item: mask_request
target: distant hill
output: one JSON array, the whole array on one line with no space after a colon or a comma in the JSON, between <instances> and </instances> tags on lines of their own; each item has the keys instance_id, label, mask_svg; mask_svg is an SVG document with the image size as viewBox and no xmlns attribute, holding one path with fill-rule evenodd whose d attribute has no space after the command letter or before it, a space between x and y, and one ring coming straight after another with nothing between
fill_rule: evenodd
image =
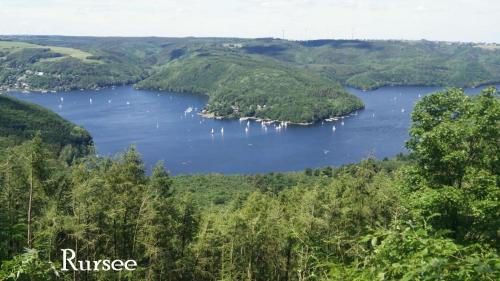
<instances>
[{"instance_id":1,"label":"distant hill","mask_svg":"<svg viewBox=\"0 0 500 281\"><path fill-rule=\"evenodd\" d=\"M89 146L93 143L91 136L86 130L67 121L55 113L45 109L37 105L32 104L9 97L0 95L0 149L14 144L18 144L31 139L37 131L40 131L43 140L54 152L58 153L65 147L70 145L76 154L83 155L88 153Z\"/></svg>"},{"instance_id":2,"label":"distant hill","mask_svg":"<svg viewBox=\"0 0 500 281\"><path fill-rule=\"evenodd\" d=\"M215 38L167 38L151 37L137 38L103 37L27 36L0 36L0 90L8 88L57 90L92 89L113 85L134 84L142 88L197 92L207 94L210 98L207 109L216 115L225 117L254 116L285 121L310 122L361 107L355 99L346 95L339 85L356 87L362 89L372 89L384 86L402 85L472 87L500 82L500 45L492 44L436 42L427 41L363 40L327 40L291 41L268 38L262 39Z\"/></svg>"}]
</instances>

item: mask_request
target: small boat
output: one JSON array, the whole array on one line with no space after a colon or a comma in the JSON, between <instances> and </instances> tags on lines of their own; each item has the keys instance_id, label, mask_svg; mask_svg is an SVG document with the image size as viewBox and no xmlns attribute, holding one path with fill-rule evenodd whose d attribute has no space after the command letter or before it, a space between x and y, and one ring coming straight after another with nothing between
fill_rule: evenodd
<instances>
[{"instance_id":1,"label":"small boat","mask_svg":"<svg viewBox=\"0 0 500 281\"><path fill-rule=\"evenodd\" d=\"M188 107L184 112L185 114L190 113L194 110L193 109L192 107Z\"/></svg>"},{"instance_id":2,"label":"small boat","mask_svg":"<svg viewBox=\"0 0 500 281\"><path fill-rule=\"evenodd\" d=\"M402 110L401 108L401 113L404 113L405 111L404 107Z\"/></svg>"},{"instance_id":3,"label":"small boat","mask_svg":"<svg viewBox=\"0 0 500 281\"><path fill-rule=\"evenodd\" d=\"M344 126L344 121L343 122L342 120L341 125Z\"/></svg>"},{"instance_id":4,"label":"small boat","mask_svg":"<svg viewBox=\"0 0 500 281\"><path fill-rule=\"evenodd\" d=\"M211 134L214 134L214 129L212 127L211 132Z\"/></svg>"},{"instance_id":5,"label":"small boat","mask_svg":"<svg viewBox=\"0 0 500 281\"><path fill-rule=\"evenodd\" d=\"M334 125L332 128L332 131L336 132L334 131L336 131L336 127Z\"/></svg>"},{"instance_id":6,"label":"small boat","mask_svg":"<svg viewBox=\"0 0 500 281\"><path fill-rule=\"evenodd\" d=\"M222 126L221 130L221 134L224 134L224 128Z\"/></svg>"},{"instance_id":7,"label":"small boat","mask_svg":"<svg viewBox=\"0 0 500 281\"><path fill-rule=\"evenodd\" d=\"M249 129L247 126L245 129L246 134L247 132L248 134Z\"/></svg>"},{"instance_id":8,"label":"small boat","mask_svg":"<svg viewBox=\"0 0 500 281\"><path fill-rule=\"evenodd\" d=\"M90 105L91 104L93 104L93 101L91 97L89 100Z\"/></svg>"},{"instance_id":9,"label":"small boat","mask_svg":"<svg viewBox=\"0 0 500 281\"><path fill-rule=\"evenodd\" d=\"M60 101L63 102L64 100L63 96L62 98L61 96Z\"/></svg>"}]
</instances>

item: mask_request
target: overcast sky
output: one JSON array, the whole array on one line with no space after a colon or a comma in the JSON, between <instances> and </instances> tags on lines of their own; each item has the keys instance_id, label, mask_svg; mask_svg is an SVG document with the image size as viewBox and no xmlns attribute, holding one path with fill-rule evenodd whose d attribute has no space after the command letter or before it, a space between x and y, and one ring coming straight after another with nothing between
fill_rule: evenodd
<instances>
[{"instance_id":1,"label":"overcast sky","mask_svg":"<svg viewBox=\"0 0 500 281\"><path fill-rule=\"evenodd\" d=\"M0 0L0 34L44 34L114 36L205 36L228 37L283 37L290 39L346 38L373 39L420 39L454 41L500 42L500 0Z\"/></svg>"}]
</instances>

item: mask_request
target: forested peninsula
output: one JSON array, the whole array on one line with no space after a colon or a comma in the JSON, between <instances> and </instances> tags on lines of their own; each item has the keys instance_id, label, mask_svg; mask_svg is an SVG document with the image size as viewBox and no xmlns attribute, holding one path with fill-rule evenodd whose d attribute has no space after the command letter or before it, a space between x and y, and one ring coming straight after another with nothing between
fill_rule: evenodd
<instances>
[{"instance_id":1,"label":"forested peninsula","mask_svg":"<svg viewBox=\"0 0 500 281\"><path fill-rule=\"evenodd\" d=\"M380 161L370 158L353 165L307 169L302 172L228 176L218 174L171 176L160 161L149 175L137 150L133 147L114 157L100 157L92 153L86 156L62 157L64 150L53 149L52 129L64 139L72 125L58 120L49 129L36 121L54 119L54 114L10 99L1 98L0 118L20 125L12 132L19 141L16 145L0 143L0 280L131 280L207 281L224 280L287 281L400 280L499 280L500 174L500 100L496 89L489 88L475 96L467 96L461 89L450 89L423 97L415 106L407 144L410 154ZM74 249L80 260L115 259L135 259L138 270L125 272L97 271L61 271L61 250Z\"/></svg>"},{"instance_id":2,"label":"forested peninsula","mask_svg":"<svg viewBox=\"0 0 500 281\"><path fill-rule=\"evenodd\" d=\"M28 91L62 91L80 89L97 89L110 86L134 84L137 88L208 94L209 100L205 109L207 113L220 118L250 117L299 123L310 123L323 119L347 114L363 107L362 101L344 91L343 86L350 86L362 89L372 89L383 86L406 85L470 87L500 82L500 46L496 44L462 43L419 41L334 40L291 41L267 38L257 39L217 38L163 38L155 37L133 38L109 37L20 36L0 36L0 90L17 89Z\"/></svg>"}]
</instances>

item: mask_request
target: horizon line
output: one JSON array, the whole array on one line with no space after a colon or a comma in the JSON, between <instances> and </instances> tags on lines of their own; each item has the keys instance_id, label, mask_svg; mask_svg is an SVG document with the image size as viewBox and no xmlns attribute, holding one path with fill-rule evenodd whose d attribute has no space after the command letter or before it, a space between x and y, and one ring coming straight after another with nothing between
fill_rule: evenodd
<instances>
[{"instance_id":1,"label":"horizon line","mask_svg":"<svg viewBox=\"0 0 500 281\"><path fill-rule=\"evenodd\" d=\"M141 39L139 38L180 39L187 39L191 38L196 39L226 39L249 40L259 40L268 39L295 42L318 41L322 40L341 41L391 41L414 42L423 41L443 43L481 44L500 44L500 42L490 41L491 42L483 41L465 41L437 40L421 38L422 39L402 39L386 38L382 39L378 38L328 38L300 39L273 37L242 37L220 36L171 36L149 35L77 35L50 34L0 34L0 37L10 37L8 36L17 37L23 36L30 37L75 37L106 38L134 38Z\"/></svg>"}]
</instances>

